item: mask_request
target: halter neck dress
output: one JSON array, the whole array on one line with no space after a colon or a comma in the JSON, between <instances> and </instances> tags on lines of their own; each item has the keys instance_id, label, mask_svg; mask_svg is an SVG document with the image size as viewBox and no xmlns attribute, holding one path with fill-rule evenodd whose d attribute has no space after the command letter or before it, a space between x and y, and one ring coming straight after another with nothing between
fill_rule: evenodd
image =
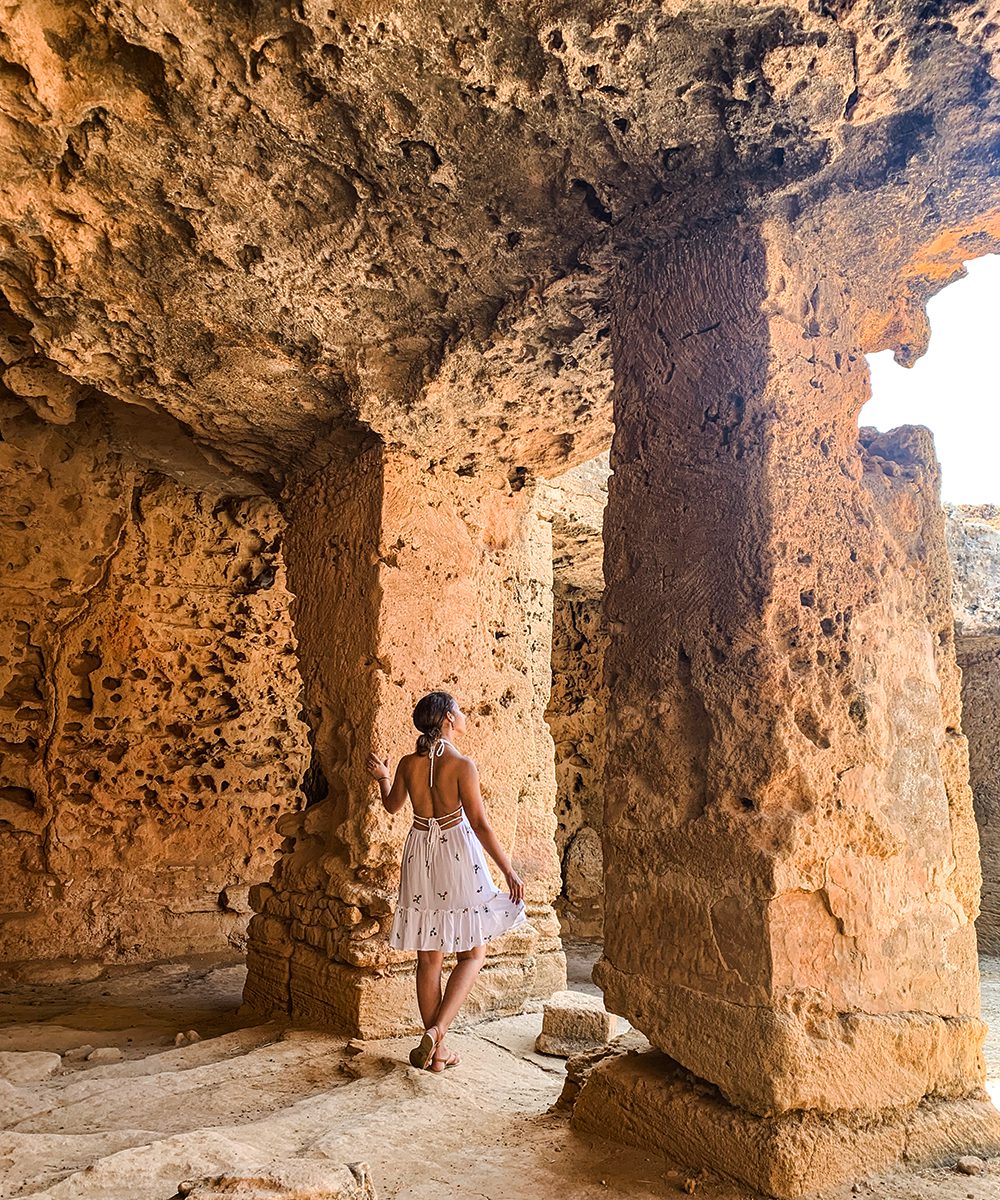
<instances>
[{"instance_id":1,"label":"halter neck dress","mask_svg":"<svg viewBox=\"0 0 1000 1200\"><path fill-rule=\"evenodd\" d=\"M475 948L526 922L524 901L514 902L494 886L482 847L461 806L445 816L425 818L415 815L403 849L398 899L389 933L389 946L399 950L440 950L450 954ZM452 743L440 738L429 755L429 784L433 785L434 760Z\"/></svg>"}]
</instances>

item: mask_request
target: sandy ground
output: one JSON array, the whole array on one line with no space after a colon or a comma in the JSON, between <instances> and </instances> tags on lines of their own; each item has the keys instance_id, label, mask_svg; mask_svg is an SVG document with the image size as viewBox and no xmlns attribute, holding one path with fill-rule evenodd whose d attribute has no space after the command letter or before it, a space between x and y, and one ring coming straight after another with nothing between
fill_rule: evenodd
<instances>
[{"instance_id":1,"label":"sandy ground","mask_svg":"<svg viewBox=\"0 0 1000 1200\"><path fill-rule=\"evenodd\" d=\"M55 1200L169 1200L182 1180L269 1162L369 1163L380 1200L539 1200L678 1197L693 1174L679 1163L574 1133L565 1114L549 1112L562 1087L564 1063L532 1053L541 1017L539 1012L467 1026L451 1039L465 1061L440 1076L417 1072L405 1062L412 1038L367 1042L359 1053L328 1034L286 1028L278 1022L242 1028L237 1014L244 969L202 960L111 973L93 982L19 988L0 994L0 1052L60 1052L85 1044L121 1047L125 1060L105 1065L32 1058L46 1078L14 1085L0 1078L0 1196ZM829 1200L854 1200L857 1195L885 1200L999 1200L1000 1163L997 1158L984 1176L963 1176L948 1167L880 1176L830 1194ZM1000 1102L1000 960L983 960L984 1013L993 1026L987 1049L992 1095ZM747 1200L754 1194L704 1173L693 1178L695 1193L709 1200ZM589 991L589 953L573 953L570 984ZM193 1028L202 1036L196 1044L174 1047L175 1033Z\"/></svg>"}]
</instances>

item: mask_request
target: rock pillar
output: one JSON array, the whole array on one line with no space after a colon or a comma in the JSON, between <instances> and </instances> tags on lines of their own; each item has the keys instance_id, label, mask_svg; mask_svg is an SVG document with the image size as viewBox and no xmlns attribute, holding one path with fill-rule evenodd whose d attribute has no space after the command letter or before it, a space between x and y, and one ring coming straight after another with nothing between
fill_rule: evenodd
<instances>
[{"instance_id":1,"label":"rock pillar","mask_svg":"<svg viewBox=\"0 0 1000 1200\"><path fill-rule=\"evenodd\" d=\"M997 1140L1000 1124L985 1097L974 922L980 881L965 739L959 729L959 686L937 469L927 430L858 431L857 414L868 394L867 370L847 308L848 282L778 228L732 218L676 239L621 275L613 333L616 362L615 435L605 532L608 716L605 827L605 952L595 974L610 1008L647 1034L658 1052L618 1059L592 1073L574 1120L713 1165L777 1196L796 1196L894 1161Z\"/></svg>"},{"instance_id":2,"label":"rock pillar","mask_svg":"<svg viewBox=\"0 0 1000 1200\"><path fill-rule=\"evenodd\" d=\"M289 488L286 552L308 719L313 729L314 759L307 781L309 807L283 818L284 850L270 882L254 891L245 1001L255 1010L283 1012L363 1037L385 1036L419 1026L413 983L414 955L391 951L385 940L396 896L400 852L410 821L408 810L389 817L363 764L371 747L394 760L413 749L412 708L421 694L441 687L454 693L471 720L464 745L478 762L490 818L525 880L530 925L494 943L471 1002L488 1011L517 1011L527 997L545 996L564 985L565 969L552 902L560 887L555 842L553 748L543 716L550 688L551 550L549 526L536 515L531 486L516 490L429 469L427 461L375 447L345 465L323 470Z\"/></svg>"}]
</instances>

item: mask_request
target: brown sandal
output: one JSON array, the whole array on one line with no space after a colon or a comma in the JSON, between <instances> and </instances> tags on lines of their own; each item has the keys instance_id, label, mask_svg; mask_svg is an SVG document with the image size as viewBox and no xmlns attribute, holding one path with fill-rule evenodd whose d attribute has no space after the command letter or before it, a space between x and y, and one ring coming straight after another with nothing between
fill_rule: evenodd
<instances>
[{"instance_id":1,"label":"brown sandal","mask_svg":"<svg viewBox=\"0 0 1000 1200\"><path fill-rule=\"evenodd\" d=\"M423 1033L420 1043L411 1050L408 1057L411 1065L421 1070L429 1068L440 1040L440 1036L432 1037L429 1029ZM436 1035L440 1033L436 1026L431 1026Z\"/></svg>"},{"instance_id":2,"label":"brown sandal","mask_svg":"<svg viewBox=\"0 0 1000 1200\"><path fill-rule=\"evenodd\" d=\"M458 1054L451 1051L448 1059L433 1059L432 1063L429 1069L435 1073L441 1073L447 1069L455 1067L459 1064L461 1060Z\"/></svg>"}]
</instances>

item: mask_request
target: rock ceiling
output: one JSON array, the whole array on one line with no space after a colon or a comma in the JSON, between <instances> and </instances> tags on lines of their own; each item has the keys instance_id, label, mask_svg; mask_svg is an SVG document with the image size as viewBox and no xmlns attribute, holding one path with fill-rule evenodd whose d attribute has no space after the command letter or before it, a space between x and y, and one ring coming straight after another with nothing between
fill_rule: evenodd
<instances>
[{"instance_id":1,"label":"rock ceiling","mask_svg":"<svg viewBox=\"0 0 1000 1200\"><path fill-rule=\"evenodd\" d=\"M0 5L0 286L10 308L3 320L6 404L16 395L48 420L69 421L78 402L94 390L174 418L231 467L273 482L326 446L348 447L371 431L466 473L490 463L555 471L597 454L610 441L610 274L614 266L659 230L722 204L800 212L816 197L839 196L848 236L862 241L872 214L858 198L894 179L932 226L941 164L928 148L948 142L953 212L977 217L984 171L996 183L997 105L993 75L1000 36L985 10L969 3L823 0L768 4L490 2L291 4L181 0L34 0ZM952 251L943 279L963 256Z\"/></svg>"}]
</instances>

